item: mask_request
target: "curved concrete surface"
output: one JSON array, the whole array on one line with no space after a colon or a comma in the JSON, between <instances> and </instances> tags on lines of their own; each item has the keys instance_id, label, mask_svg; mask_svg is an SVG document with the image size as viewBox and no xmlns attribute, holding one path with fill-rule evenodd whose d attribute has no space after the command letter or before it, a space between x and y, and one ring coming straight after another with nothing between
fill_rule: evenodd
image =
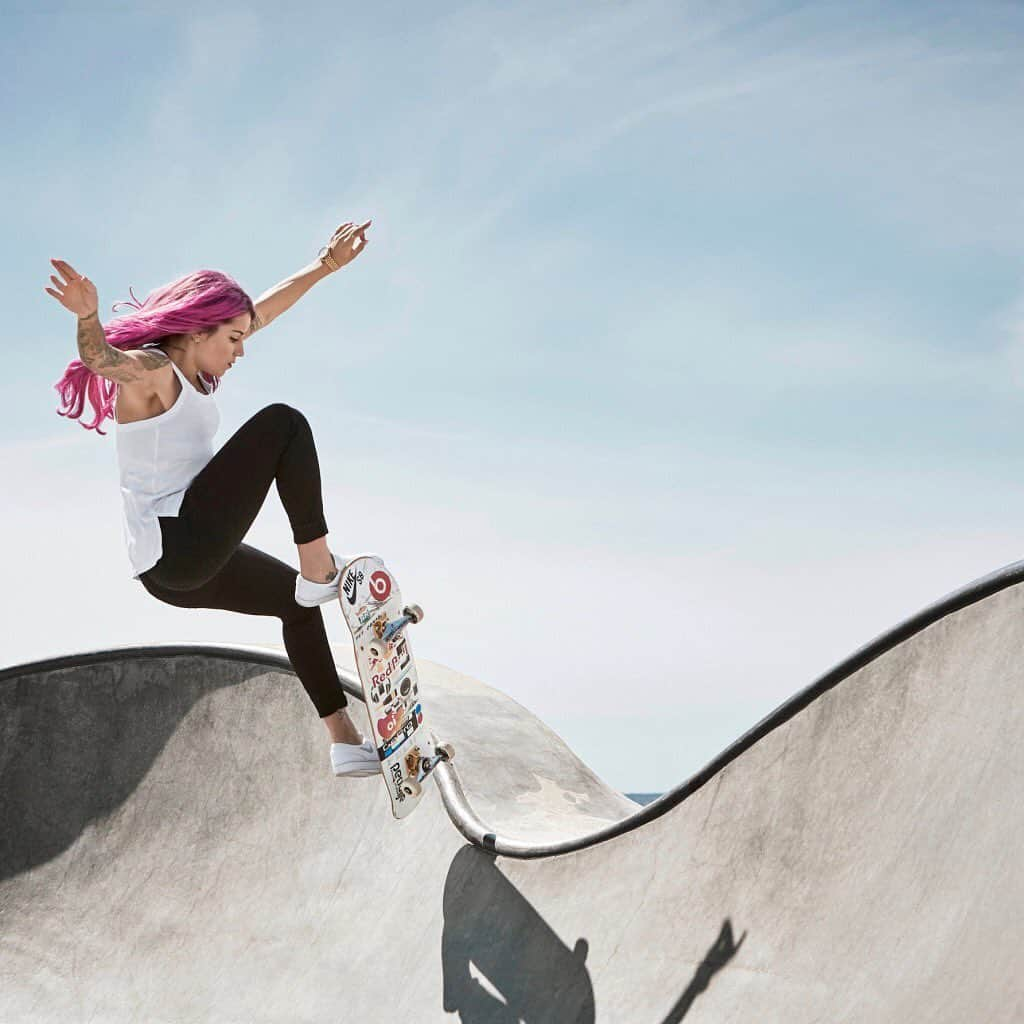
<instances>
[{"instance_id":1,"label":"curved concrete surface","mask_svg":"<svg viewBox=\"0 0 1024 1024\"><path fill-rule=\"evenodd\" d=\"M410 820L396 824L377 780L334 780L327 767L327 736L282 654L270 648L180 644L95 652L0 670L0 1022L299 1022L311 1021L622 1022L1018 1021L1024 1018L1024 882L1019 853L1024 775L1020 651L1024 643L1024 563L1018 563L958 591L861 649L758 724L691 780L642 810L602 783L556 737L510 698L441 666L421 662L421 681L438 730L458 747L457 757ZM508 740L500 754L483 747L477 738L483 720ZM337 650L339 668L350 682L351 652Z\"/></svg>"}]
</instances>

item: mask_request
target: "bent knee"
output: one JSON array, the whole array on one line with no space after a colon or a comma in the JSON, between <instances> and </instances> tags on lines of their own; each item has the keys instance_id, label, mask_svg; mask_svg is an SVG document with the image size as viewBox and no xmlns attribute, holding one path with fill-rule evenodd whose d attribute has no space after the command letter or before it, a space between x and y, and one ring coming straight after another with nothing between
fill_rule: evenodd
<instances>
[{"instance_id":1,"label":"bent knee","mask_svg":"<svg viewBox=\"0 0 1024 1024\"><path fill-rule=\"evenodd\" d=\"M262 408L256 415L269 418L282 418L289 419L295 416L302 416L301 412L288 404L280 402L275 402Z\"/></svg>"},{"instance_id":2,"label":"bent knee","mask_svg":"<svg viewBox=\"0 0 1024 1024\"><path fill-rule=\"evenodd\" d=\"M307 425L306 417L301 411L285 403L278 402L267 405L255 415L261 418L274 421L288 427L303 426Z\"/></svg>"}]
</instances>

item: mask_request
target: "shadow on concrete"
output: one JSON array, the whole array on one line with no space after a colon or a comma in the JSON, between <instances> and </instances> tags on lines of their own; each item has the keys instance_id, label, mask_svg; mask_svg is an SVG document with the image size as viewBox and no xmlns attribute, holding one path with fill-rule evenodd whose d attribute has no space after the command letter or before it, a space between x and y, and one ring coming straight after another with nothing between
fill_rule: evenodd
<instances>
[{"instance_id":1,"label":"shadow on concrete","mask_svg":"<svg viewBox=\"0 0 1024 1024\"><path fill-rule=\"evenodd\" d=\"M726 918L717 938L698 967L692 980L670 1011L660 1024L678 1024L688 1013L697 997L706 990L713 976L727 964L739 950L746 938L746 931L736 943L733 938L731 921Z\"/></svg>"},{"instance_id":2,"label":"shadow on concrete","mask_svg":"<svg viewBox=\"0 0 1024 1024\"><path fill-rule=\"evenodd\" d=\"M444 1011L459 1013L462 1024L592 1024L596 1020L593 987L585 963L589 945L584 937L577 939L572 949L565 945L533 907L499 871L491 855L467 845L454 857L446 878L443 900L442 956Z\"/></svg>"},{"instance_id":3,"label":"shadow on concrete","mask_svg":"<svg viewBox=\"0 0 1024 1024\"><path fill-rule=\"evenodd\" d=\"M591 1024L597 1019L593 988L586 964L589 943L581 936L570 949L499 869L492 854L467 846L458 851L449 869L443 895L442 956L444 1011L458 1013L462 1024ZM679 1024L716 975L737 954L747 934L734 941L731 921L727 918L684 992L659 1024Z\"/></svg>"},{"instance_id":4,"label":"shadow on concrete","mask_svg":"<svg viewBox=\"0 0 1024 1024\"><path fill-rule=\"evenodd\" d=\"M228 661L209 672L209 662L188 658L153 659L140 674L136 665L128 672L119 661L55 670L0 681L0 841L0 882L53 859L69 848L90 824L106 817L122 805L140 783L185 716L208 694L267 672L266 668Z\"/></svg>"}]
</instances>

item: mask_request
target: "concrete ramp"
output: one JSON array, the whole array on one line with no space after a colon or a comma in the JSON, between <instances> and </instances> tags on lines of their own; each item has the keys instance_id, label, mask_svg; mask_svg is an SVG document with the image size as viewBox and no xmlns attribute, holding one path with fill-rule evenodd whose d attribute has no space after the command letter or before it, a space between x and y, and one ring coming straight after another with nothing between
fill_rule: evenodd
<instances>
[{"instance_id":1,"label":"concrete ramp","mask_svg":"<svg viewBox=\"0 0 1024 1024\"><path fill-rule=\"evenodd\" d=\"M601 782L557 737L509 697L442 666L421 662L421 682L439 732L456 743L457 757L409 821L395 823L378 780L336 780L329 772L327 736L282 653L272 648L183 644L92 652L0 671L0 1022L314 1022L332 1021L593 1022L1007 1022L1024 1020L1024 872L1022 866L1024 740L1024 565L1018 562L951 595L860 650L766 718L693 778L643 810ZM483 722L504 737L500 752L479 742ZM351 685L351 652L337 650L338 668Z\"/></svg>"}]
</instances>

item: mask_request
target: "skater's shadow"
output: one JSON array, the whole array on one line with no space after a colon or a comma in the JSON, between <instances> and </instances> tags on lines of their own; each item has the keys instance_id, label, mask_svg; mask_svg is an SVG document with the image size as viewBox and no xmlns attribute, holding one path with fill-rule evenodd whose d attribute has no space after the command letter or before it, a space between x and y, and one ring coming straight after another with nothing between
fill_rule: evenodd
<instances>
[{"instance_id":1,"label":"skater's shadow","mask_svg":"<svg viewBox=\"0 0 1024 1024\"><path fill-rule=\"evenodd\" d=\"M461 1024L593 1024L596 1015L593 985L586 964L589 945L585 937L576 938L571 948L561 940L535 909L499 870L492 855L467 845L458 852L447 874L443 902L442 967L445 1012L458 1012ZM685 989L665 1016L659 1014L660 1024L679 1024L715 975L736 955L746 936L734 941L731 921L726 917L717 936Z\"/></svg>"},{"instance_id":2,"label":"skater's shadow","mask_svg":"<svg viewBox=\"0 0 1024 1024\"><path fill-rule=\"evenodd\" d=\"M445 1012L459 1012L461 1024L544 1024L592 1023L595 1019L593 990L585 962L588 950L586 938L577 938L571 950L509 881L498 870L491 855L469 846L463 847L453 860L446 880L443 903L442 959Z\"/></svg>"},{"instance_id":3,"label":"skater's shadow","mask_svg":"<svg viewBox=\"0 0 1024 1024\"><path fill-rule=\"evenodd\" d=\"M713 976L725 966L736 954L746 939L745 932L738 941L734 941L731 921L726 918L716 939L697 968L691 981L661 1024L678 1024L687 1014L697 997L707 989Z\"/></svg>"}]
</instances>

